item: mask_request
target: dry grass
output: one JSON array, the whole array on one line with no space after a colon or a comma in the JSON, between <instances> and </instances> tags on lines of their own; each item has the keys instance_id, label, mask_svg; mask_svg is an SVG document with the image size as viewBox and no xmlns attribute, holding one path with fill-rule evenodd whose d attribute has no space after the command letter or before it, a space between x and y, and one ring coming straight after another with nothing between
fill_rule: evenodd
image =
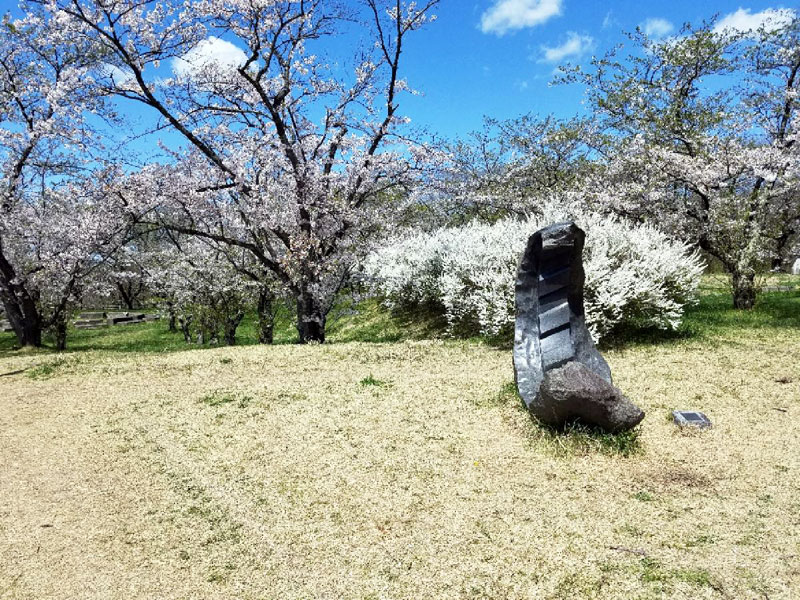
<instances>
[{"instance_id":1,"label":"dry grass","mask_svg":"<svg viewBox=\"0 0 800 600\"><path fill-rule=\"evenodd\" d=\"M536 427L507 391L512 375L509 353L476 344L445 342L230 348L165 355L87 352L60 357L18 354L0 360L0 376L0 598L687 598L800 598L800 340L794 330L752 332L716 342L685 341L609 352L617 383L647 411L635 452L626 456L603 444L553 434ZM680 431L668 420L673 408L702 409L716 422L710 432Z\"/></svg>"}]
</instances>

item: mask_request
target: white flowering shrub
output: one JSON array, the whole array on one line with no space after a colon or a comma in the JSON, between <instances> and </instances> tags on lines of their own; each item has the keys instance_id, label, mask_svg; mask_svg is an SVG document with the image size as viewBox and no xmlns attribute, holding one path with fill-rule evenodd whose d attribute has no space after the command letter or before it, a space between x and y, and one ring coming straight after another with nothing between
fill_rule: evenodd
<instances>
[{"instance_id":1,"label":"white flowering shrub","mask_svg":"<svg viewBox=\"0 0 800 600\"><path fill-rule=\"evenodd\" d=\"M463 227L416 234L393 240L369 257L365 266L365 274L376 290L384 296L388 306L409 308L426 302L442 306L451 330L461 327L475 328L482 333L493 335L512 325L514 320L514 289L517 267L529 236L545 225L572 219L587 233L584 252L586 321L596 342L618 326L647 327L674 329L680 324L685 305L693 300L703 267L699 255L650 226L632 225L610 216L605 216L575 207L559 207L552 203L545 206L541 215L522 220L505 219L492 224L470 224Z\"/></svg>"}]
</instances>

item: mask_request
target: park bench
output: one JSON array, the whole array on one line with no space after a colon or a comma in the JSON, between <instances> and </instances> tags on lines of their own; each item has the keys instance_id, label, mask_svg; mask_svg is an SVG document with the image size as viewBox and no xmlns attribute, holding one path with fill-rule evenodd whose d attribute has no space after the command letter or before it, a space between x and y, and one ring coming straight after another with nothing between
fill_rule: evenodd
<instances>
[{"instance_id":1,"label":"park bench","mask_svg":"<svg viewBox=\"0 0 800 600\"><path fill-rule=\"evenodd\" d=\"M161 318L161 314L149 314L138 312L117 312L95 311L85 311L80 313L74 324L77 329L94 329L108 326L125 325L154 321Z\"/></svg>"},{"instance_id":2,"label":"park bench","mask_svg":"<svg viewBox=\"0 0 800 600\"><path fill-rule=\"evenodd\" d=\"M106 318L106 313L102 311L88 311L86 312L81 312L76 320L74 324L77 329L93 329L103 327L107 325Z\"/></svg>"},{"instance_id":3,"label":"park bench","mask_svg":"<svg viewBox=\"0 0 800 600\"><path fill-rule=\"evenodd\" d=\"M108 325L120 325L144 322L145 318L145 313L119 312L121 313L108 313Z\"/></svg>"}]
</instances>

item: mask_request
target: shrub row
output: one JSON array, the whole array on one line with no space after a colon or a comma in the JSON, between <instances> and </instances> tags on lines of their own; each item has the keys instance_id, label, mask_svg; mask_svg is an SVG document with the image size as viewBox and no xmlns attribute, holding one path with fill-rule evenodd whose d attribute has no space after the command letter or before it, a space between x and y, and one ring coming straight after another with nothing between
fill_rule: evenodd
<instances>
[{"instance_id":1,"label":"shrub row","mask_svg":"<svg viewBox=\"0 0 800 600\"><path fill-rule=\"evenodd\" d=\"M694 299L704 264L696 252L649 226L631 224L614 217L602 215L577 207L568 208L552 204L544 207L541 214L524 219L507 218L492 224L474 224L427 233L408 234L392 240L370 256L365 264L365 275L389 306L409 309L424 304L438 305L444 312L451 330L468 328L491 336L514 325L514 288L517 266L529 236L542 227L559 221L574 220L586 233L584 264L586 273L585 304L587 325L597 341L619 326L674 329L680 324L685 306Z\"/></svg>"}]
</instances>

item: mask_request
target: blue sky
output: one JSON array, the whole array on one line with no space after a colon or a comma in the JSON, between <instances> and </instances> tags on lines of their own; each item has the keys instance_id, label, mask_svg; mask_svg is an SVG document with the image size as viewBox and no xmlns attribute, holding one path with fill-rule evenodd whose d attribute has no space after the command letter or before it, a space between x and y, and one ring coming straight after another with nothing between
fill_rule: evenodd
<instances>
[{"instance_id":1,"label":"blue sky","mask_svg":"<svg viewBox=\"0 0 800 600\"><path fill-rule=\"evenodd\" d=\"M561 0L443 0L437 12L438 20L410 41L405 65L407 77L412 86L424 92L424 97L405 99L402 107L417 125L425 125L445 136L462 135L480 127L484 115L500 119L512 118L527 113L568 117L582 112L583 89L578 86L550 86L556 65L569 61L578 64L586 63L593 54L601 55L616 44L628 42L622 31L633 31L637 26L648 27L652 35L663 36L677 32L684 22L698 23L717 14L732 27L747 27L765 15L763 11L776 10L792 5L764 2L741 2L674 0L669 2Z\"/></svg>"},{"instance_id":2,"label":"blue sky","mask_svg":"<svg viewBox=\"0 0 800 600\"><path fill-rule=\"evenodd\" d=\"M757 26L764 18L785 15L795 9L789 5L768 1L728 2L720 0L673 0L668 2L565 0L441 0L435 12L438 20L407 39L402 70L411 87L423 93L418 96L404 95L400 97L400 113L412 118L412 123L440 136L454 138L479 129L485 116L501 119L509 119L528 113L566 118L583 112L583 89L578 86L550 86L556 66L568 62L585 65L593 55L601 55L617 44L629 42L623 33L640 26L656 38L675 34L685 22L699 23L718 14L721 24L741 29ZM155 122L153 110L131 102L122 101L120 107L139 131L149 128ZM182 142L177 135L163 131L133 142L132 146L144 155L159 153L154 143L159 138L171 145ZM356 38L365 30L357 28L327 41L331 54L340 56L360 41ZM209 48L216 59L234 61L241 52L225 41L216 40ZM0 0L0 6L15 13L16 0ZM163 65L157 73L173 69L172 65Z\"/></svg>"}]
</instances>

